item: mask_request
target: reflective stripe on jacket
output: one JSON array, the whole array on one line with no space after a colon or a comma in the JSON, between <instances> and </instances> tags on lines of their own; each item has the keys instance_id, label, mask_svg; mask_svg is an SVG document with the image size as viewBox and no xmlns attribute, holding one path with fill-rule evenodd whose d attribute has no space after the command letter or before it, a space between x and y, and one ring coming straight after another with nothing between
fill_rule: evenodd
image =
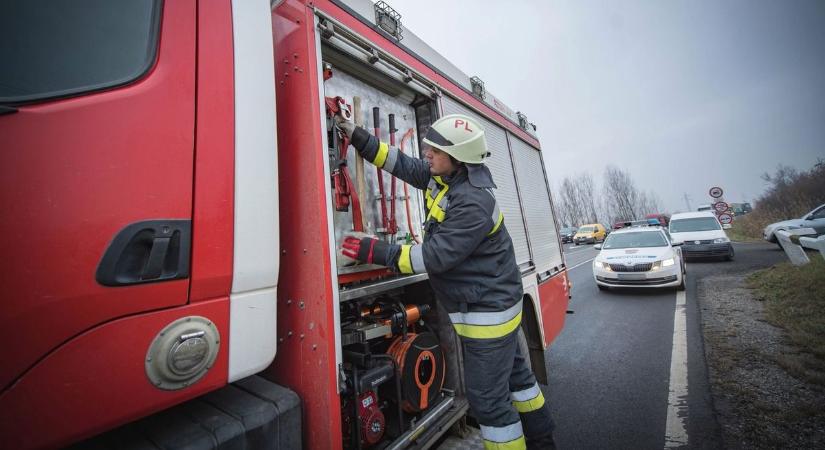
<instances>
[{"instance_id":1,"label":"reflective stripe on jacket","mask_svg":"<svg viewBox=\"0 0 825 450\"><path fill-rule=\"evenodd\" d=\"M425 190L428 212L424 227L425 231L423 243L419 245L388 245L386 264L401 273L427 273L436 296L450 313L464 313L477 319L454 323L459 334L466 337L485 338L497 337L511 331L520 324L521 309L499 322L490 316L489 320L471 314L495 313L496 317L520 304L523 293L520 274L516 262L512 241L503 222L503 217L494 195L494 185L488 169L482 165L473 167L474 175L471 183L466 166L449 177L431 177L428 163L406 155L395 149L387 146L361 128L356 128L351 142L364 158L418 189Z\"/></svg>"}]
</instances>

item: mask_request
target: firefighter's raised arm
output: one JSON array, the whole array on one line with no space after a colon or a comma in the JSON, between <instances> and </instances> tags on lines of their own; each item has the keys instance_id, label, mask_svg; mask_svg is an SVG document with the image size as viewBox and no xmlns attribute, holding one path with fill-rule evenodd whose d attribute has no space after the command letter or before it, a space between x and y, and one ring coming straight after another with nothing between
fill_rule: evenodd
<instances>
[{"instance_id":1,"label":"firefighter's raised arm","mask_svg":"<svg viewBox=\"0 0 825 450\"><path fill-rule=\"evenodd\" d=\"M386 143L381 142L361 127L357 127L350 121L336 119L337 126L350 138L350 142L364 159L414 187L423 190L427 187L430 176L429 165L421 159L410 157L393 147L389 147Z\"/></svg>"}]
</instances>

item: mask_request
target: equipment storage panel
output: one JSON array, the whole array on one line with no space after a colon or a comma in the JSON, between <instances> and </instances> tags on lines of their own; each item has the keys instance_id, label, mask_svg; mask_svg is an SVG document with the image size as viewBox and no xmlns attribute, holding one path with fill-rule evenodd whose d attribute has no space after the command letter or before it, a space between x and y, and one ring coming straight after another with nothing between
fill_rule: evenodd
<instances>
[{"instance_id":1,"label":"equipment storage panel","mask_svg":"<svg viewBox=\"0 0 825 450\"><path fill-rule=\"evenodd\" d=\"M563 263L547 184L543 168L541 153L537 150L512 134L508 133L514 161L519 189L523 197L528 233L534 258L534 263L539 274L557 271Z\"/></svg>"},{"instance_id":2,"label":"equipment storage panel","mask_svg":"<svg viewBox=\"0 0 825 450\"><path fill-rule=\"evenodd\" d=\"M480 122L484 128L488 147L491 154L486 163L491 171L497 187L495 194L504 217L506 227L513 241L517 262L521 268L530 262L530 256L524 222L519 202L518 192L511 159L507 144L506 131L450 97L444 96L442 100L443 115L456 114L462 114L470 116Z\"/></svg>"},{"instance_id":3,"label":"equipment storage panel","mask_svg":"<svg viewBox=\"0 0 825 450\"><path fill-rule=\"evenodd\" d=\"M373 106L379 108L380 141L390 144L389 134L388 115L394 113L396 132L395 136L396 148L400 149L402 139L408 131L413 130L404 141L404 154L418 158L419 154L414 106L410 105L414 95L405 92L395 96L390 95L333 66L333 76L324 82L325 97L341 96L352 108L354 97L360 97L361 109L361 118L354 121L361 124L372 136L374 132ZM364 160L364 176L367 190L359 195L366 233L377 236L387 241L401 244L414 242L414 237L422 240L423 208L421 191L407 184L408 195L405 195L403 181L397 178L394 196L391 191L391 175L387 172L383 172L383 180L387 214L390 215L392 198L394 198L398 232L393 236L379 232L382 227L382 217L378 179L375 166ZM346 212L334 211L333 219L336 245L341 245L344 233L353 231L352 204ZM357 191L356 166L356 149L350 146L347 156L347 168ZM377 266L357 266L338 269L340 273L349 273L377 268ZM410 221L407 220L407 207L405 201L409 201ZM334 197L334 191L329 194Z\"/></svg>"}]
</instances>

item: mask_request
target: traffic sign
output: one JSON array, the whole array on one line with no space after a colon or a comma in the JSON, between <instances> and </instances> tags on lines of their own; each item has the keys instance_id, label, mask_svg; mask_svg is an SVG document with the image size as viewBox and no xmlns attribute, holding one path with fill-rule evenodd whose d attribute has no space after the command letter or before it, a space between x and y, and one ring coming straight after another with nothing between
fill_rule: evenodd
<instances>
[{"instance_id":1,"label":"traffic sign","mask_svg":"<svg viewBox=\"0 0 825 450\"><path fill-rule=\"evenodd\" d=\"M733 218L730 214L724 213L726 214L720 214L718 217L719 222L722 224L728 224L732 223L733 219Z\"/></svg>"},{"instance_id":2,"label":"traffic sign","mask_svg":"<svg viewBox=\"0 0 825 450\"><path fill-rule=\"evenodd\" d=\"M713 207L716 211L723 212L727 211L729 209L729 205L725 202L721 201L713 204Z\"/></svg>"},{"instance_id":3,"label":"traffic sign","mask_svg":"<svg viewBox=\"0 0 825 450\"><path fill-rule=\"evenodd\" d=\"M709 191L709 195L713 198L718 198L722 197L723 193L723 190L719 187L712 187Z\"/></svg>"}]
</instances>

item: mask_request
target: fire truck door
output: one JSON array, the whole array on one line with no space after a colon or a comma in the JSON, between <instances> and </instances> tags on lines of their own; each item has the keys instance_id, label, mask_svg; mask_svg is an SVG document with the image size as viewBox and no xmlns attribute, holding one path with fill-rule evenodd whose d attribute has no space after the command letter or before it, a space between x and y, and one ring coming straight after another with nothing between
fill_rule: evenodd
<instances>
[{"instance_id":1,"label":"fire truck door","mask_svg":"<svg viewBox=\"0 0 825 450\"><path fill-rule=\"evenodd\" d=\"M0 238L2 302L0 306L0 342L4 342L3 363L0 367L0 387L4 390L49 354L79 335L102 324L131 315L187 303L188 299L188 273L193 180L195 93L195 1L115 0L107 2L81 0L43 5L39 2L12 2L14 7L0 8L0 25L13 41L0 48L3 69L0 78L0 155Z\"/></svg>"}]
</instances>

